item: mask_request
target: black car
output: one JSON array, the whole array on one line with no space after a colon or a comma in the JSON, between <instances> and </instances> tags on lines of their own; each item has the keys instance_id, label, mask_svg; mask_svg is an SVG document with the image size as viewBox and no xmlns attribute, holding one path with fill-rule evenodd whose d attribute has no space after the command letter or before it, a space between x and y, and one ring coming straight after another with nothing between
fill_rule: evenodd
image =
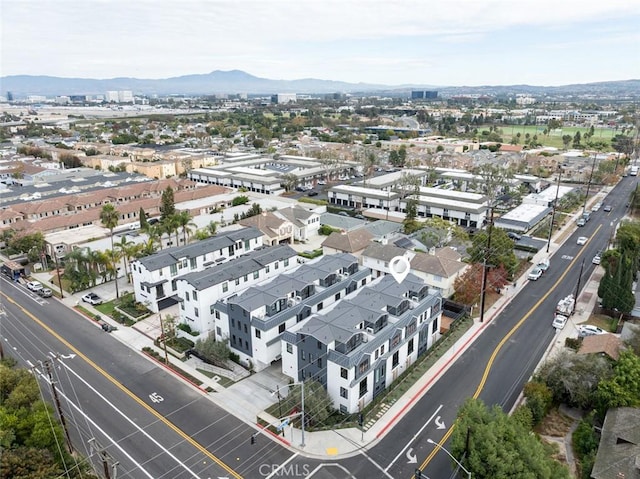
<instances>
[{"instance_id":1,"label":"black car","mask_svg":"<svg viewBox=\"0 0 640 479\"><path fill-rule=\"evenodd\" d=\"M317 193L319 192L311 190L313 191L309 191L308 194L309 197L316 196L319 194Z\"/></svg>"},{"instance_id":2,"label":"black car","mask_svg":"<svg viewBox=\"0 0 640 479\"><path fill-rule=\"evenodd\" d=\"M509 232L507 233L509 238L515 241L519 241L521 239L521 235L518 234L514 232Z\"/></svg>"}]
</instances>

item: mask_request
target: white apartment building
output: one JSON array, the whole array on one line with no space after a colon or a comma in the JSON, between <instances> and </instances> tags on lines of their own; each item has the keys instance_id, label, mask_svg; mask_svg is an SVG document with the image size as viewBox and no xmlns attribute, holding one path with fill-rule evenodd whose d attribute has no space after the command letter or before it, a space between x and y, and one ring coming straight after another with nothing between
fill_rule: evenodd
<instances>
[{"instance_id":1,"label":"white apartment building","mask_svg":"<svg viewBox=\"0 0 640 479\"><path fill-rule=\"evenodd\" d=\"M215 303L238 294L251 287L298 267L297 252L287 245L279 245L259 248L238 257L204 270L188 273L177 280L177 295L180 299L180 322L189 326L191 330L201 333L205 338L213 331L218 340L229 337L229 329L227 323L220 321L220 314L215 309Z\"/></svg>"},{"instance_id":2,"label":"white apartment building","mask_svg":"<svg viewBox=\"0 0 640 479\"><path fill-rule=\"evenodd\" d=\"M162 250L154 254L136 260L131 263L132 278L136 301L146 305L151 311L156 312L179 301L177 283L178 278L190 272L199 271L227 261L231 258L237 257L263 246L262 242L263 234L255 228L244 228L221 233L208 239L182 246L178 246Z\"/></svg>"}]
</instances>

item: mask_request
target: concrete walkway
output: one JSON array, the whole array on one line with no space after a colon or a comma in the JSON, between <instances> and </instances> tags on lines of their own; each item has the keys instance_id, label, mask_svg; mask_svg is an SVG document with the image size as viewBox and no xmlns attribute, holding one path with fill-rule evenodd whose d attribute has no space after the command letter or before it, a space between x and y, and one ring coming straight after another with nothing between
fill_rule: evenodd
<instances>
[{"instance_id":1,"label":"concrete walkway","mask_svg":"<svg viewBox=\"0 0 640 479\"><path fill-rule=\"evenodd\" d=\"M290 426L285 428L284 438L278 438L293 450L309 457L331 458L352 455L365 446L371 446L380 440L398 421L429 389L464 351L472 345L475 340L521 289L528 283L520 277L516 287L509 287L485 314L485 320L482 324L477 317L468 331L447 351L435 363L405 394L386 409L363 433L359 428L350 428L331 431L305 432L305 447L301 449L301 431ZM170 361L188 374L202 382L200 389L204 394L207 387L214 391L207 397L235 416L254 426L259 415L268 420L277 420L266 416L264 409L277 401L277 390L286 391L288 379L276 370L269 368L229 387L222 386L219 381L200 372L193 361L184 362L170 355ZM153 344L153 338L159 334L160 330L157 314L133 327L124 327L100 313L90 305L79 301L83 293L66 296L60 301L70 308L80 304L93 314L101 316L104 321L118 328L110 334L115 338L139 352L145 347L153 348L164 357L164 352ZM597 299L598 280L592 276L577 299L576 312L563 330L559 331L545 354L545 358L564 347L565 337L576 337L578 324L587 321ZM575 218L568 222L554 237L548 254L545 247L533 257L532 264L553 255L560 246L555 240L562 241L575 227ZM57 291L57 287L49 282L50 273L33 273L33 278ZM107 301L116 295L107 289L108 285L93 289ZM592 199L593 204L601 199L609 192L605 189ZM121 284L121 290L128 288Z\"/></svg>"}]
</instances>

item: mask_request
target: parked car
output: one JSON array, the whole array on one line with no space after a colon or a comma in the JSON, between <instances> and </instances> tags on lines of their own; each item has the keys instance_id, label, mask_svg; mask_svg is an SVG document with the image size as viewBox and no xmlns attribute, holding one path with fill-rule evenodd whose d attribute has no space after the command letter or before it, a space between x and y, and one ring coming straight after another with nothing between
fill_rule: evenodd
<instances>
[{"instance_id":1,"label":"parked car","mask_svg":"<svg viewBox=\"0 0 640 479\"><path fill-rule=\"evenodd\" d=\"M592 262L594 264L599 265L601 262L601 252L599 252L593 257Z\"/></svg>"},{"instance_id":2,"label":"parked car","mask_svg":"<svg viewBox=\"0 0 640 479\"><path fill-rule=\"evenodd\" d=\"M36 291L38 295L44 298L51 297L52 295L52 290L48 288L40 288L40 289Z\"/></svg>"},{"instance_id":3,"label":"parked car","mask_svg":"<svg viewBox=\"0 0 640 479\"><path fill-rule=\"evenodd\" d=\"M543 272L540 268L536 267L532 269L528 275L528 279L532 281L536 281L542 276Z\"/></svg>"},{"instance_id":4,"label":"parked car","mask_svg":"<svg viewBox=\"0 0 640 479\"><path fill-rule=\"evenodd\" d=\"M585 226L586 222L585 218L583 217L582 217L578 219L576 223L579 227Z\"/></svg>"},{"instance_id":5,"label":"parked car","mask_svg":"<svg viewBox=\"0 0 640 479\"><path fill-rule=\"evenodd\" d=\"M588 239L587 237L581 236L577 239L577 245L585 245L587 243Z\"/></svg>"},{"instance_id":6,"label":"parked car","mask_svg":"<svg viewBox=\"0 0 640 479\"><path fill-rule=\"evenodd\" d=\"M28 289L34 292L36 292L44 287L43 286L42 284L38 282L33 281L31 282L27 282L26 285Z\"/></svg>"},{"instance_id":7,"label":"parked car","mask_svg":"<svg viewBox=\"0 0 640 479\"><path fill-rule=\"evenodd\" d=\"M325 185L327 184L326 181L322 180L318 180L320 181L317 181L317 185Z\"/></svg>"},{"instance_id":8,"label":"parked car","mask_svg":"<svg viewBox=\"0 0 640 479\"><path fill-rule=\"evenodd\" d=\"M338 215L343 216L349 216L348 213L347 213L344 211L340 211L338 214Z\"/></svg>"},{"instance_id":9,"label":"parked car","mask_svg":"<svg viewBox=\"0 0 640 479\"><path fill-rule=\"evenodd\" d=\"M317 191L310 190L312 191L309 191L307 195L310 197L319 195Z\"/></svg>"},{"instance_id":10,"label":"parked car","mask_svg":"<svg viewBox=\"0 0 640 479\"><path fill-rule=\"evenodd\" d=\"M611 205L607 205L604 207L604 211L606 212L610 212L612 211L612 207Z\"/></svg>"},{"instance_id":11,"label":"parked car","mask_svg":"<svg viewBox=\"0 0 640 479\"><path fill-rule=\"evenodd\" d=\"M86 294L81 298L83 302L86 302L90 304L95 305L102 304L102 298L101 298L96 294L92 292Z\"/></svg>"},{"instance_id":12,"label":"parked car","mask_svg":"<svg viewBox=\"0 0 640 479\"><path fill-rule=\"evenodd\" d=\"M548 258L546 258L542 260L536 265L538 267L537 268L541 269L543 273L549 268L550 264L550 262Z\"/></svg>"},{"instance_id":13,"label":"parked car","mask_svg":"<svg viewBox=\"0 0 640 479\"><path fill-rule=\"evenodd\" d=\"M556 315L554 318L552 325L556 330L560 330L564 328L567 322L568 318L565 316L560 315Z\"/></svg>"},{"instance_id":14,"label":"parked car","mask_svg":"<svg viewBox=\"0 0 640 479\"><path fill-rule=\"evenodd\" d=\"M517 241L521 239L521 235L518 234L514 232L508 232L507 234L509 238L515 241Z\"/></svg>"},{"instance_id":15,"label":"parked car","mask_svg":"<svg viewBox=\"0 0 640 479\"><path fill-rule=\"evenodd\" d=\"M586 324L588 325L580 325L578 328L578 333L579 337L584 337L593 335L597 335L606 334L606 331L596 326Z\"/></svg>"}]
</instances>

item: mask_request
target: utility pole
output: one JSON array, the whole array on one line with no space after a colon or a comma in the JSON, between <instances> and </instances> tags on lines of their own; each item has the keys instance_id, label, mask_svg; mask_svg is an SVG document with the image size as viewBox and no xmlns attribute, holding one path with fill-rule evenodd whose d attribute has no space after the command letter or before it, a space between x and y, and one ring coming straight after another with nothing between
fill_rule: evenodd
<instances>
[{"instance_id":1,"label":"utility pole","mask_svg":"<svg viewBox=\"0 0 640 479\"><path fill-rule=\"evenodd\" d=\"M56 251L53 251L53 257L54 255L56 269L58 282L60 297L62 300L64 298L62 286L61 281L60 271L58 261L58 256Z\"/></svg>"},{"instance_id":2,"label":"utility pole","mask_svg":"<svg viewBox=\"0 0 640 479\"><path fill-rule=\"evenodd\" d=\"M575 309L577 305L578 297L580 289L581 278L583 271L584 267L585 259L583 258L581 265L579 274L577 282L576 291L574 301L574 305L572 313Z\"/></svg>"},{"instance_id":3,"label":"utility pole","mask_svg":"<svg viewBox=\"0 0 640 479\"><path fill-rule=\"evenodd\" d=\"M491 245L491 241L493 225L493 210L494 212L493 203L490 206L490 219L488 227L488 231L487 246L483 261L483 270L481 288L480 318L481 324L484 320L484 316L486 297L487 275L488 266L487 262L487 258L490 253Z\"/></svg>"},{"instance_id":4,"label":"utility pole","mask_svg":"<svg viewBox=\"0 0 640 479\"><path fill-rule=\"evenodd\" d=\"M167 350L166 339L166 335L161 313L157 313L159 314L159 318L161 329L161 338L163 346L165 357L165 364L169 364L168 354Z\"/></svg>"},{"instance_id":5,"label":"utility pole","mask_svg":"<svg viewBox=\"0 0 640 479\"><path fill-rule=\"evenodd\" d=\"M99 455L102 462L104 475L105 479L116 479L117 475L117 467L119 464L119 462L115 461L105 449L97 442L95 438L92 438L88 440L91 447L91 450L95 450ZM110 468L109 462L113 463ZM111 471L113 471L113 478L111 475Z\"/></svg>"},{"instance_id":6,"label":"utility pole","mask_svg":"<svg viewBox=\"0 0 640 479\"><path fill-rule=\"evenodd\" d=\"M586 206L587 204L590 187L595 166L597 159L597 152L594 156L592 166L589 177L587 187L584 204L583 207L583 216L586 212Z\"/></svg>"},{"instance_id":7,"label":"utility pole","mask_svg":"<svg viewBox=\"0 0 640 479\"><path fill-rule=\"evenodd\" d=\"M557 206L561 179L562 169L561 165L558 165L558 178L555 198L552 211L551 222L549 229L549 232L547 245L546 252L549 253L551 240L552 236L553 228Z\"/></svg>"},{"instance_id":8,"label":"utility pole","mask_svg":"<svg viewBox=\"0 0 640 479\"><path fill-rule=\"evenodd\" d=\"M73 447L69 432L63 412L60 403L51 369L51 364L50 360L46 360L43 364L47 372L52 391L53 398L56 406L65 435L66 440L69 451L72 455L74 452Z\"/></svg>"}]
</instances>

